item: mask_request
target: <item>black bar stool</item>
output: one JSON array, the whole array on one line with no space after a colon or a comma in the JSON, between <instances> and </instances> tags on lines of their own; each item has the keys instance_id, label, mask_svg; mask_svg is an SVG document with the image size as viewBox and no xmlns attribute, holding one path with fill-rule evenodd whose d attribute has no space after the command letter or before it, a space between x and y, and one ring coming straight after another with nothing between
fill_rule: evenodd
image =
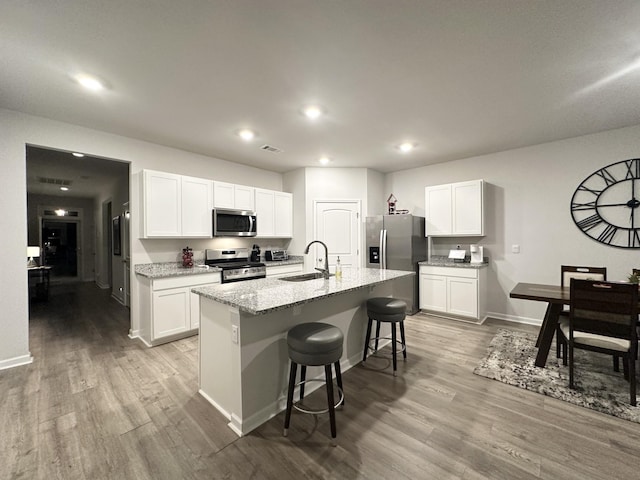
<instances>
[{"instance_id":1,"label":"black bar stool","mask_svg":"<svg viewBox=\"0 0 640 480\"><path fill-rule=\"evenodd\" d=\"M380 328L381 322L387 322L391 323L391 330L393 371L393 375L396 376L397 364L397 343L396 324L399 324L401 336L401 350L406 361L406 346L404 326L404 322L407 306L405 301L389 297L376 297L367 300L367 308L368 322L363 357L363 362L366 362L367 354L370 349L375 353L378 349L378 343L380 338L389 338L387 337L380 337ZM371 348L371 330L373 321L376 321L375 348Z\"/></svg>"},{"instance_id":2,"label":"black bar stool","mask_svg":"<svg viewBox=\"0 0 640 480\"><path fill-rule=\"evenodd\" d=\"M332 325L319 322L312 322L298 325L290 329L287 334L288 354L291 361L284 429L284 436L287 436L290 423L292 407L304 413L316 414L329 413L331 430L332 442L335 446L336 431L335 408L340 405L344 405L344 397L340 365L340 359L342 355L344 336L340 329ZM295 379L298 364L301 366L300 385L300 403L303 400L307 366L324 366L328 408L324 410L313 411L305 409L298 405L293 403L293 395L296 384ZM334 405L333 381L331 365L334 365L339 393L339 401Z\"/></svg>"}]
</instances>

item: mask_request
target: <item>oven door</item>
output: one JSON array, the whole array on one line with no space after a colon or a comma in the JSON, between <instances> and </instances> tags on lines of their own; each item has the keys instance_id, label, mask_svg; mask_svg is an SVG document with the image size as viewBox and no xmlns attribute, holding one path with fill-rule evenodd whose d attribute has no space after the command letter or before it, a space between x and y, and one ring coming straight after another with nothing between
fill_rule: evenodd
<instances>
[{"instance_id":1,"label":"oven door","mask_svg":"<svg viewBox=\"0 0 640 480\"><path fill-rule=\"evenodd\" d=\"M218 209L214 209L212 214L213 220L213 237L223 236L246 237L252 237L257 235L257 221L255 212L242 210Z\"/></svg>"}]
</instances>

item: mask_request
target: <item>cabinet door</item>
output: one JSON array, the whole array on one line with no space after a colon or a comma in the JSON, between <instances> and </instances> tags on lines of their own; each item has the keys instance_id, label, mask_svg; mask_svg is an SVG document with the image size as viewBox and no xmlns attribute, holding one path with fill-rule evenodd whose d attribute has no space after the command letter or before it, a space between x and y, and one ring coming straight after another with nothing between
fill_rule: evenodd
<instances>
[{"instance_id":1,"label":"cabinet door","mask_svg":"<svg viewBox=\"0 0 640 480\"><path fill-rule=\"evenodd\" d=\"M255 188L241 185L234 185L234 206L233 208L237 209L254 211L255 206L254 192Z\"/></svg>"},{"instance_id":2,"label":"cabinet door","mask_svg":"<svg viewBox=\"0 0 640 480\"><path fill-rule=\"evenodd\" d=\"M257 237L274 237L274 217L275 213L274 208L274 192L269 190L255 189L255 210L257 218Z\"/></svg>"},{"instance_id":3,"label":"cabinet door","mask_svg":"<svg viewBox=\"0 0 640 480\"><path fill-rule=\"evenodd\" d=\"M214 181L213 183L214 193L214 206L217 208L227 208L231 209L235 208L234 188L234 184L227 183Z\"/></svg>"},{"instance_id":4,"label":"cabinet door","mask_svg":"<svg viewBox=\"0 0 640 480\"><path fill-rule=\"evenodd\" d=\"M190 293L188 288L181 288L158 291L153 293L153 316L152 341L166 336L184 332L190 329Z\"/></svg>"},{"instance_id":5,"label":"cabinet door","mask_svg":"<svg viewBox=\"0 0 640 480\"><path fill-rule=\"evenodd\" d=\"M463 182L452 184L452 202L453 206L452 211L452 234L457 235L483 235L483 183L481 179L475 181Z\"/></svg>"},{"instance_id":6,"label":"cabinet door","mask_svg":"<svg viewBox=\"0 0 640 480\"><path fill-rule=\"evenodd\" d=\"M424 274L420 276L419 293L420 293L419 304L420 309L426 309L435 311L446 312L447 310L447 277Z\"/></svg>"},{"instance_id":7,"label":"cabinet door","mask_svg":"<svg viewBox=\"0 0 640 480\"><path fill-rule=\"evenodd\" d=\"M476 318L478 317L478 295L477 280L457 277L449 277L447 280L447 311L453 314L466 316Z\"/></svg>"},{"instance_id":8,"label":"cabinet door","mask_svg":"<svg viewBox=\"0 0 640 480\"><path fill-rule=\"evenodd\" d=\"M275 212L274 217L274 235L280 237L293 237L293 215L292 194L284 192L274 192L274 208Z\"/></svg>"},{"instance_id":9,"label":"cabinet door","mask_svg":"<svg viewBox=\"0 0 640 480\"><path fill-rule=\"evenodd\" d=\"M452 230L452 209L451 186L450 184L428 187L425 188L425 236L451 235Z\"/></svg>"},{"instance_id":10,"label":"cabinet door","mask_svg":"<svg viewBox=\"0 0 640 480\"><path fill-rule=\"evenodd\" d=\"M145 170L143 174L143 234L144 238L155 237L181 237L181 175Z\"/></svg>"},{"instance_id":11,"label":"cabinet door","mask_svg":"<svg viewBox=\"0 0 640 480\"><path fill-rule=\"evenodd\" d=\"M182 177L182 236L189 237L212 237L212 182L205 179L190 177Z\"/></svg>"}]
</instances>

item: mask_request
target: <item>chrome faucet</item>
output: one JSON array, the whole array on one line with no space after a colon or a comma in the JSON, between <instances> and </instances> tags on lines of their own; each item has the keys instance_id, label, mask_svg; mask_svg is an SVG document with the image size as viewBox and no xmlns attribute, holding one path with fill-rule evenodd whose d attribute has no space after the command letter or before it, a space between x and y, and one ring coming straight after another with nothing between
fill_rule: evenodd
<instances>
[{"instance_id":1,"label":"chrome faucet","mask_svg":"<svg viewBox=\"0 0 640 480\"><path fill-rule=\"evenodd\" d=\"M324 269L320 268L314 268L322 273L325 280L330 278L328 262L328 248L324 242L318 240L314 240L309 243L306 247L304 253L308 255L310 247L313 243L319 243L324 247L325 253Z\"/></svg>"}]
</instances>

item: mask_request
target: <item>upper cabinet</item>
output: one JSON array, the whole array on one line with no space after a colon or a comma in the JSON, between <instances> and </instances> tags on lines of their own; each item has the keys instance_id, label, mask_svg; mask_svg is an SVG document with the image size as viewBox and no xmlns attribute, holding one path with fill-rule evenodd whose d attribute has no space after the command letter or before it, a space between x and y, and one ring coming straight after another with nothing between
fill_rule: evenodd
<instances>
[{"instance_id":1,"label":"upper cabinet","mask_svg":"<svg viewBox=\"0 0 640 480\"><path fill-rule=\"evenodd\" d=\"M257 222L257 237L284 237L288 238L292 237L293 232L292 225L293 210L292 199L292 194L289 193L255 188L255 199Z\"/></svg>"},{"instance_id":2,"label":"upper cabinet","mask_svg":"<svg viewBox=\"0 0 640 480\"><path fill-rule=\"evenodd\" d=\"M240 209L254 211L256 203L254 196L255 189L251 187L223 182L214 181L213 184L214 207L219 208Z\"/></svg>"},{"instance_id":3,"label":"upper cabinet","mask_svg":"<svg viewBox=\"0 0 640 480\"><path fill-rule=\"evenodd\" d=\"M483 193L484 185L483 179L463 182L426 187L425 192L425 236L480 236L484 235Z\"/></svg>"},{"instance_id":4,"label":"upper cabinet","mask_svg":"<svg viewBox=\"0 0 640 480\"><path fill-rule=\"evenodd\" d=\"M160 238L199 237L210 238L212 234L211 221L212 199L212 182L209 180L150 170L142 170L142 195L143 205L142 226L143 238Z\"/></svg>"}]
</instances>

